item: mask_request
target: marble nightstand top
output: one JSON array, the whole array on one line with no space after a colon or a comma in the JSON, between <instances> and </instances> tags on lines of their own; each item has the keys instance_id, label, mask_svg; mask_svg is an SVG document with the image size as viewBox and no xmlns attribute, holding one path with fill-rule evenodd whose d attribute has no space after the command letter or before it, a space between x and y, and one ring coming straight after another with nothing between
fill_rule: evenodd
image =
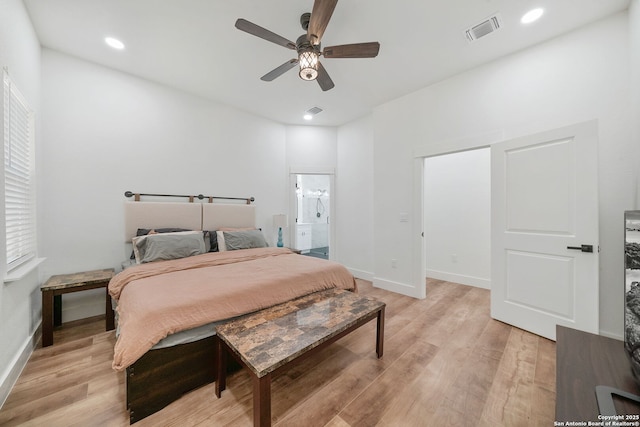
<instances>
[{"instance_id":1,"label":"marble nightstand top","mask_svg":"<svg viewBox=\"0 0 640 427\"><path fill-rule=\"evenodd\" d=\"M114 276L114 268L106 269L59 275L55 275L50 278L41 286L41 290L48 290L46 291L65 289L97 283L103 282L107 282Z\"/></svg>"},{"instance_id":2,"label":"marble nightstand top","mask_svg":"<svg viewBox=\"0 0 640 427\"><path fill-rule=\"evenodd\" d=\"M341 333L368 316L372 318L386 305L376 300L359 296L350 291L333 289L316 293L244 316L217 327L217 334L243 361L254 373L259 378L275 370L304 353Z\"/></svg>"}]
</instances>

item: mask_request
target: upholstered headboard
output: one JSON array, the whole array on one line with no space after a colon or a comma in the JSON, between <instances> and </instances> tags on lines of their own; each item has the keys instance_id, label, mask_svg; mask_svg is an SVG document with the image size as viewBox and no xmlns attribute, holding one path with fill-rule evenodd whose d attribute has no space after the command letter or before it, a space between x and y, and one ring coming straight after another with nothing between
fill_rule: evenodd
<instances>
[{"instance_id":1,"label":"upholstered headboard","mask_svg":"<svg viewBox=\"0 0 640 427\"><path fill-rule=\"evenodd\" d=\"M202 204L202 229L212 231L217 230L222 227L256 227L256 213L254 205L240 204Z\"/></svg>"},{"instance_id":2,"label":"upholstered headboard","mask_svg":"<svg viewBox=\"0 0 640 427\"><path fill-rule=\"evenodd\" d=\"M125 214L125 242L131 242L131 238L135 236L138 228L182 228L192 230L208 230L213 231L223 227L256 227L256 213L254 205L240 204L196 203L169 202L125 202L124 206Z\"/></svg>"}]
</instances>

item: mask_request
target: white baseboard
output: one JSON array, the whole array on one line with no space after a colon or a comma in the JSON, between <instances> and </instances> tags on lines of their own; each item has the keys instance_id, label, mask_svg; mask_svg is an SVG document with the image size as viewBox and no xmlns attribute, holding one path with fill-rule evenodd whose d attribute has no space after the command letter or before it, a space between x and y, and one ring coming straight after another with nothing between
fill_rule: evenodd
<instances>
[{"instance_id":1,"label":"white baseboard","mask_svg":"<svg viewBox=\"0 0 640 427\"><path fill-rule=\"evenodd\" d=\"M0 407L1 409L27 363L34 350L37 346L41 336L41 325L39 325L31 336L26 339L22 347L22 350L17 354L2 374L0 378Z\"/></svg>"},{"instance_id":2,"label":"white baseboard","mask_svg":"<svg viewBox=\"0 0 640 427\"><path fill-rule=\"evenodd\" d=\"M373 277L372 281L374 287L376 287L408 296L416 298L421 298L421 290L414 287L414 286L388 280L377 277Z\"/></svg>"},{"instance_id":3,"label":"white baseboard","mask_svg":"<svg viewBox=\"0 0 640 427\"><path fill-rule=\"evenodd\" d=\"M373 281L373 273L360 270L347 267L347 268L351 273L354 276L359 279L370 281Z\"/></svg>"},{"instance_id":4,"label":"white baseboard","mask_svg":"<svg viewBox=\"0 0 640 427\"><path fill-rule=\"evenodd\" d=\"M491 279L480 278L472 276L469 276L427 269L426 276L430 278L466 285L487 289L491 289Z\"/></svg>"}]
</instances>

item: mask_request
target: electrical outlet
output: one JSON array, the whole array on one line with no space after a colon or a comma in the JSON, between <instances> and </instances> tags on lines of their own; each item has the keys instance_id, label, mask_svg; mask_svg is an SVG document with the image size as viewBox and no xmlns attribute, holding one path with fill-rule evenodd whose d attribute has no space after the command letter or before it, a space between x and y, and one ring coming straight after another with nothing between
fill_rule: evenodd
<instances>
[{"instance_id":1,"label":"electrical outlet","mask_svg":"<svg viewBox=\"0 0 640 427\"><path fill-rule=\"evenodd\" d=\"M397 268L397 261L396 259L392 259L391 262L391 267L393 268Z\"/></svg>"}]
</instances>

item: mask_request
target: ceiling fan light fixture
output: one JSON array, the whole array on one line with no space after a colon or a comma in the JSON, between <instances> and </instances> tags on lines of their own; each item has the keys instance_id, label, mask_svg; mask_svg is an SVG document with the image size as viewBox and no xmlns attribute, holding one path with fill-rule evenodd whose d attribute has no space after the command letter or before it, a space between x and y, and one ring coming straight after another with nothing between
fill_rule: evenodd
<instances>
[{"instance_id":1,"label":"ceiling fan light fixture","mask_svg":"<svg viewBox=\"0 0 640 427\"><path fill-rule=\"evenodd\" d=\"M308 50L300 52L299 57L299 61L300 70L299 75L301 79L309 81L317 79L318 73L318 54L313 50Z\"/></svg>"}]
</instances>

